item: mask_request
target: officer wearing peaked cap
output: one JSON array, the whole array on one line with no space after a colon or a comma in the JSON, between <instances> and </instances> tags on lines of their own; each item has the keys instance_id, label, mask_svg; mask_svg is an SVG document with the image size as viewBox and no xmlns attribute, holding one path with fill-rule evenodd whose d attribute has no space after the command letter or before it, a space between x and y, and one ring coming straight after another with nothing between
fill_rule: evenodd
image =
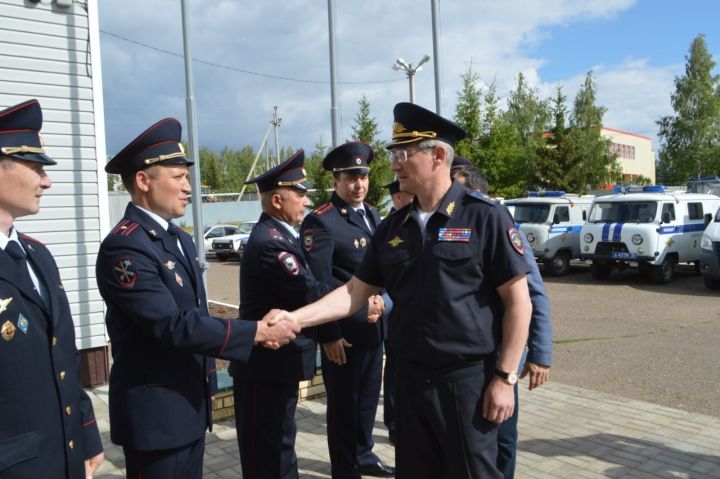
<instances>
[{"instance_id":1,"label":"officer wearing peaked cap","mask_svg":"<svg viewBox=\"0 0 720 479\"><path fill-rule=\"evenodd\" d=\"M373 450L373 430L381 385L382 369L382 342L385 337L386 323L384 319L373 324L367 322L368 308L363 308L353 315L319 328L319 341L322 345L322 371L327 394L327 432L333 478L360 478L361 474L385 477L394 476L394 468L383 464ZM353 276L371 242L372 234L381 221L376 209L364 201L369 187L369 167L374 155L373 148L363 142L353 141L339 146L329 152L323 160L323 167L333 173L333 193L329 202L320 206L304 219L301 229L304 253L311 270L318 279L335 287L343 284Z\"/></svg>"},{"instance_id":2,"label":"officer wearing peaked cap","mask_svg":"<svg viewBox=\"0 0 720 479\"><path fill-rule=\"evenodd\" d=\"M394 302L393 316L389 322L389 341L398 359L396 394L397 408L396 478L467 478L500 479L501 475L496 466L497 446L497 425L510 417L514 409L513 385L517 380L517 368L527 337L531 311L526 275L529 269L523 255L524 245L508 214L493 202L477 195L449 179L455 143L466 135L457 125L415 104L399 103L394 110L393 138L389 146L392 166L402 190L415 195L414 202L382 221L354 277L326 298L293 312L273 312L269 317L294 320L307 327L335 320L362 306L363 300L384 286Z\"/></svg>"},{"instance_id":3,"label":"officer wearing peaked cap","mask_svg":"<svg viewBox=\"0 0 720 479\"><path fill-rule=\"evenodd\" d=\"M178 229L171 221L184 214L190 192L188 165L192 164L185 155L181 143L181 124L171 117L158 122L142 133L111 160L106 167L107 172L120 174L132 198L124 217L102 242L96 265L96 275L100 292L107 305L106 323L112 344L113 364L110 375L110 414L111 440L123 447L128 478L202 478L205 431L212 426L211 396L215 390L214 357L244 362L248 360L254 343L263 342L276 347L293 339L297 328L286 321L270 327L264 322L252 323L210 316L195 248L190 235Z\"/></svg>"},{"instance_id":4,"label":"officer wearing peaked cap","mask_svg":"<svg viewBox=\"0 0 720 479\"><path fill-rule=\"evenodd\" d=\"M3 416L0 422L0 477L31 479L42 477L77 479L91 476L103 460L103 450L91 402L81 385L78 352L75 345L74 325L68 301L56 263L45 245L17 231L13 222L19 217L36 214L39 209L40 195L52 185L43 167L57 163L45 153L39 133L42 123L42 110L36 99L0 111L0 402Z\"/></svg>"}]
</instances>

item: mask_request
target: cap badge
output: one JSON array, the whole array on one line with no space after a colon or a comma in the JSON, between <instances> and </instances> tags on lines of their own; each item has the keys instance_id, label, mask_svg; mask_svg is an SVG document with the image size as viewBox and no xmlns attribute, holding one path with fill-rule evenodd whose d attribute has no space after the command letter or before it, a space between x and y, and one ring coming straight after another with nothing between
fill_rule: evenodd
<instances>
[{"instance_id":1,"label":"cap badge","mask_svg":"<svg viewBox=\"0 0 720 479\"><path fill-rule=\"evenodd\" d=\"M394 248L403 243L404 243L404 239L403 241L399 236L395 236L394 238L389 241L388 242L389 245Z\"/></svg>"},{"instance_id":2,"label":"cap badge","mask_svg":"<svg viewBox=\"0 0 720 479\"><path fill-rule=\"evenodd\" d=\"M398 133L402 133L407 131L406 127L403 124L399 122L394 122L393 125L393 135Z\"/></svg>"},{"instance_id":3,"label":"cap badge","mask_svg":"<svg viewBox=\"0 0 720 479\"><path fill-rule=\"evenodd\" d=\"M358 158L355 159L356 166L357 165L361 165L362 161L362 159L358 157Z\"/></svg>"}]
</instances>

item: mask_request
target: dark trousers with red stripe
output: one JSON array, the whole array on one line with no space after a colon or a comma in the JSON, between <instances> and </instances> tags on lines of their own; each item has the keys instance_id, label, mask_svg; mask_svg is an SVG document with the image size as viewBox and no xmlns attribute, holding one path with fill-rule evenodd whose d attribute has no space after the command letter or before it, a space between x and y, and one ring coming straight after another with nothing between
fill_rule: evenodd
<instances>
[{"instance_id":1,"label":"dark trousers with red stripe","mask_svg":"<svg viewBox=\"0 0 720 479\"><path fill-rule=\"evenodd\" d=\"M203 459L205 444L205 438L203 437L181 448L157 450L139 451L127 447L123 447L125 458L127 479L202 479L203 473Z\"/></svg>"},{"instance_id":2,"label":"dark trousers with red stripe","mask_svg":"<svg viewBox=\"0 0 720 479\"><path fill-rule=\"evenodd\" d=\"M264 382L248 380L238 377L234 377L234 402L237 434L242 470L244 479L298 479L297 459L294 449L296 433L295 413L298 399L298 382Z\"/></svg>"}]
</instances>

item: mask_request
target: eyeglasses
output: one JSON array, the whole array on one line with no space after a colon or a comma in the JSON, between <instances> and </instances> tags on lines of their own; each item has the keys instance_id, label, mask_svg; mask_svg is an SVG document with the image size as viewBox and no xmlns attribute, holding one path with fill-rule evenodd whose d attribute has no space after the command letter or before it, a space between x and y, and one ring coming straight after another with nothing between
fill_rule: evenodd
<instances>
[{"instance_id":1,"label":"eyeglasses","mask_svg":"<svg viewBox=\"0 0 720 479\"><path fill-rule=\"evenodd\" d=\"M399 148L393 149L389 151L389 158L391 162L396 161L403 163L407 162L409 158L413 156L419 152L425 150L433 149L435 147L426 147L422 148L419 148L411 152L406 149Z\"/></svg>"}]
</instances>

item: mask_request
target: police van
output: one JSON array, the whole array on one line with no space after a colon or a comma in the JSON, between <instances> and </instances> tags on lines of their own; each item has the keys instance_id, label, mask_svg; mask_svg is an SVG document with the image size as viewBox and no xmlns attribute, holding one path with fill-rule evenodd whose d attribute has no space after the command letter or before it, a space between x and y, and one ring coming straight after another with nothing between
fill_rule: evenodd
<instances>
[{"instance_id":1,"label":"police van","mask_svg":"<svg viewBox=\"0 0 720 479\"><path fill-rule=\"evenodd\" d=\"M700 271L706 286L710 289L716 290L720 290L720 210L718 210L713 221L708 224L701 239L700 248Z\"/></svg>"},{"instance_id":2,"label":"police van","mask_svg":"<svg viewBox=\"0 0 720 479\"><path fill-rule=\"evenodd\" d=\"M581 231L582 241L581 259L592 260L591 272L594 279L607 279L613 268L622 269L633 267L649 275L654 282L664 284L674 280L676 264L698 262L700 255L700 245L703 231L720 205L720 198L715 195L688 193L683 190L673 191L660 185L640 187L626 188L621 193L596 198L588 218Z\"/></svg>"},{"instance_id":3,"label":"police van","mask_svg":"<svg viewBox=\"0 0 720 479\"><path fill-rule=\"evenodd\" d=\"M509 200L504 203L512 212L516 225L525 235L537 259L543 262L544 270L551 275L558 276L566 274L569 270L570 260L579 258L580 250L580 231L590 209L594 196L588 195L580 196L572 194L567 194L563 191L546 191L542 192L530 192L528 197Z\"/></svg>"}]
</instances>

